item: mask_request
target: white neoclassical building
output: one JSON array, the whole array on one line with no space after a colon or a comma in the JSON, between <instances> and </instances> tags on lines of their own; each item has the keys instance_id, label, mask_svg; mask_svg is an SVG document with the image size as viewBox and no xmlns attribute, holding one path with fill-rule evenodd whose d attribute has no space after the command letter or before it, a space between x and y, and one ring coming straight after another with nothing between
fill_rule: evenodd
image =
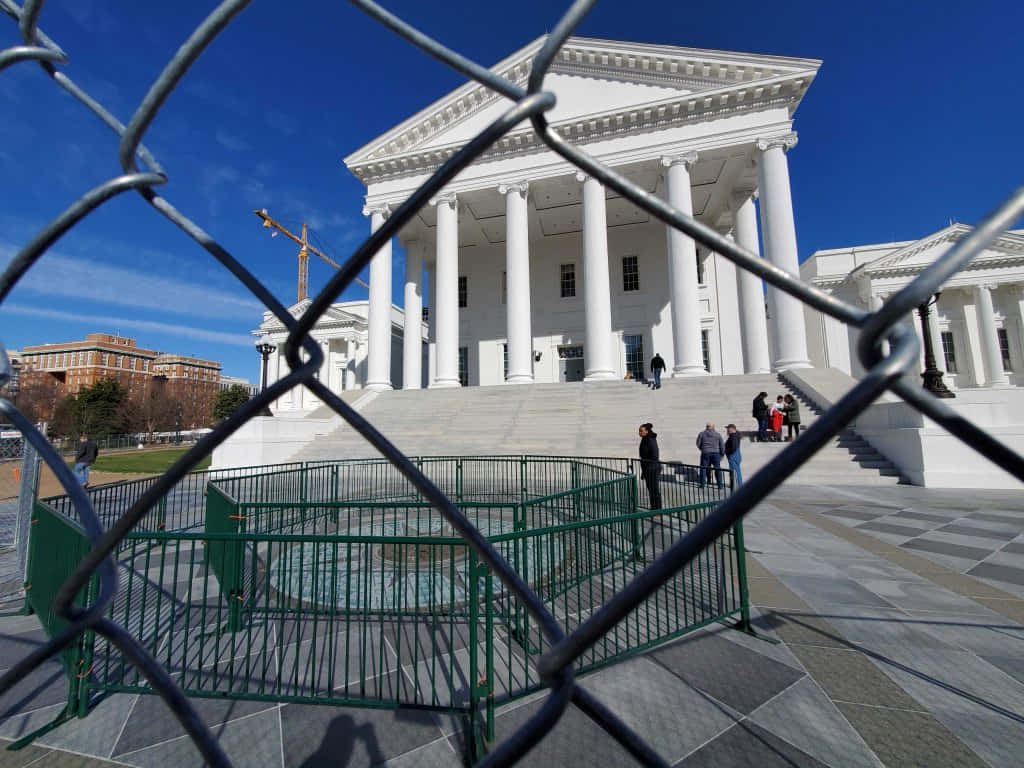
<instances>
[{"instance_id":1,"label":"white neoclassical building","mask_svg":"<svg viewBox=\"0 0 1024 768\"><path fill-rule=\"evenodd\" d=\"M1000 388L1024 386L1024 229L1003 233L995 242L943 285L937 302L930 307L929 330L938 368L943 372L946 385L953 391L966 388ZM850 303L874 310L971 231L971 227L956 223L918 240L815 251L800 267L801 278ZM856 335L847 326L809 307L804 308L810 357L815 367L834 367L858 378L863 372L856 354ZM919 313L905 319L916 331L922 343L922 370L924 341Z\"/></svg>"},{"instance_id":2,"label":"white neoclassical building","mask_svg":"<svg viewBox=\"0 0 1024 768\"><path fill-rule=\"evenodd\" d=\"M367 376L367 352L369 345L369 301L363 300L336 303L318 320L311 334L320 346L325 356L316 377L335 392L365 388ZM255 333L257 342L268 343L274 347L267 359L267 382L274 382L288 374L290 368L284 354L284 343L288 335L287 328L268 310ZM403 309L389 305L391 314L384 338L391 352L388 376L398 386L402 386L403 374L400 355L402 348L405 322ZM306 413L318 408L323 403L306 387L296 387L274 402L271 409L275 414ZM292 315L299 318L309 306L312 301L307 298L288 308ZM421 354L425 354L426 325L420 322L419 333ZM264 379L263 363L261 358L260 381Z\"/></svg>"},{"instance_id":3,"label":"white neoclassical building","mask_svg":"<svg viewBox=\"0 0 1024 768\"><path fill-rule=\"evenodd\" d=\"M405 253L403 350L394 349L396 308L391 306L391 244L372 260L368 309L365 387L378 390L426 385L433 387L610 379L647 375L649 358L660 352L672 376L758 372L810 366L801 303L770 288L766 296L775 337L769 342L762 281L661 223L546 149L527 123L509 132L456 178L399 233ZM817 60L746 54L573 37L562 48L544 84L559 100L547 117L560 134L645 188L758 253L760 220L763 257L796 275L798 255L786 152L796 146L793 117L820 64ZM443 162L511 106L507 99L469 82L345 158L346 165L367 187L365 210L373 230ZM524 86L542 37L493 67L495 71ZM429 346L425 373L418 345L423 303L428 306Z\"/></svg>"}]
</instances>

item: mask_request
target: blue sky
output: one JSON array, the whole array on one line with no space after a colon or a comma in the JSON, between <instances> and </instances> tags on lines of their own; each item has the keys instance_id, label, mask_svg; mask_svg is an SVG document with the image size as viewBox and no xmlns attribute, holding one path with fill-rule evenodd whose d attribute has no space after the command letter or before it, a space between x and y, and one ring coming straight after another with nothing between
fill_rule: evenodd
<instances>
[{"instance_id":1,"label":"blue sky","mask_svg":"<svg viewBox=\"0 0 1024 768\"><path fill-rule=\"evenodd\" d=\"M740 2L694 4L671 1L637 3L600 2L577 32L588 36L823 59L824 63L795 118L801 142L789 157L801 261L816 249L922 237L954 220L974 223L1022 181L1024 166L1024 101L1020 97L1024 4L1017 2ZM296 250L281 237L271 239L251 210L263 206L288 225L308 220L324 248L340 262L369 230L361 211L363 188L343 166L342 157L463 82L460 76L414 49L343 2L288 4L255 1L202 56L160 114L145 139L171 176L160 192L212 234L288 304L295 299ZM261 308L218 263L131 192L104 205L54 247L0 308L0 337L9 348L79 338L94 330L135 336L143 346L221 360L224 373L256 379L259 362L248 333L261 318ZM26 240L81 193L118 172L115 136L50 82L35 64L21 63L0 72L0 261L6 262ZM40 24L71 56L65 71L125 121L176 48L213 6L213 2L138 3L124 0L47 3ZM526 1L515 4L397 0L385 6L482 64L492 64L551 28L564 3ZM16 25L0 17L0 48L17 42ZM310 289L324 285L331 268L313 259ZM395 259L396 302L400 303L401 262ZM365 296L357 285L344 298Z\"/></svg>"}]
</instances>

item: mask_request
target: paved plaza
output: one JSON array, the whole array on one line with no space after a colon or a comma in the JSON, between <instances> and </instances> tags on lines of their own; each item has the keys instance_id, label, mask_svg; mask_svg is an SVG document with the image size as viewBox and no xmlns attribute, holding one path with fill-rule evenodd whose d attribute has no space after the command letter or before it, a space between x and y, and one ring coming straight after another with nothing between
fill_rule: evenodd
<instances>
[{"instance_id":1,"label":"paved plaza","mask_svg":"<svg viewBox=\"0 0 1024 768\"><path fill-rule=\"evenodd\" d=\"M629 721L670 764L684 766L1017 766L1024 751L1024 495L1008 491L935 491L912 487L788 486L759 507L746 522L750 586L760 640L717 625L583 678L583 685ZM458 766L464 753L460 722L428 712L332 708L306 705L197 700L196 705L237 766ZM120 694L106 698L88 718L67 723L20 752L0 751L0 766L190 766L202 763L183 731L156 697ZM574 765L613 766L635 764L617 744L577 710L571 707L552 733L520 763L526 766ZM62 708L67 686L58 664L50 662L0 700L0 737L11 740L51 720ZM0 666L6 667L43 637L35 616L0 618ZM508 735L539 707L537 695L502 708L497 719L498 739Z\"/></svg>"}]
</instances>

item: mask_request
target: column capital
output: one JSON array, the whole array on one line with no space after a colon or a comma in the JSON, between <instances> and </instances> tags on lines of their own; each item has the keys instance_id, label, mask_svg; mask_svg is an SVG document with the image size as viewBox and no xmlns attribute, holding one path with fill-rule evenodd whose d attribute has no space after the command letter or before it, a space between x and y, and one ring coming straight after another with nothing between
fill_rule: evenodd
<instances>
[{"instance_id":1,"label":"column capital","mask_svg":"<svg viewBox=\"0 0 1024 768\"><path fill-rule=\"evenodd\" d=\"M763 152L774 148L781 147L785 152L797 145L797 132L791 132L782 136L767 138L758 138L755 142L755 146L758 151Z\"/></svg>"},{"instance_id":2,"label":"column capital","mask_svg":"<svg viewBox=\"0 0 1024 768\"><path fill-rule=\"evenodd\" d=\"M999 287L998 283L986 282L975 284L975 288L977 291L984 290L990 293Z\"/></svg>"},{"instance_id":3,"label":"column capital","mask_svg":"<svg viewBox=\"0 0 1024 768\"><path fill-rule=\"evenodd\" d=\"M429 204L435 207L442 204L447 205L453 208L457 206L457 194L454 192L443 192L430 200Z\"/></svg>"},{"instance_id":4,"label":"column capital","mask_svg":"<svg viewBox=\"0 0 1024 768\"><path fill-rule=\"evenodd\" d=\"M576 181L582 184L586 182L591 176L591 175L581 170L577 170L575 174Z\"/></svg>"},{"instance_id":5,"label":"column capital","mask_svg":"<svg viewBox=\"0 0 1024 768\"><path fill-rule=\"evenodd\" d=\"M366 216L370 216L375 214L379 214L386 218L391 214L391 206L387 203L366 203L362 210L362 215Z\"/></svg>"},{"instance_id":6,"label":"column capital","mask_svg":"<svg viewBox=\"0 0 1024 768\"><path fill-rule=\"evenodd\" d=\"M529 184L527 181L519 181L515 182L503 182L498 185L497 190L502 196L506 195L510 192L515 192L525 198L528 192Z\"/></svg>"},{"instance_id":7,"label":"column capital","mask_svg":"<svg viewBox=\"0 0 1024 768\"><path fill-rule=\"evenodd\" d=\"M698 153L694 150L690 150L671 155L664 155L660 157L660 162L663 167L668 168L674 165L681 164L689 171L698 159Z\"/></svg>"}]
</instances>

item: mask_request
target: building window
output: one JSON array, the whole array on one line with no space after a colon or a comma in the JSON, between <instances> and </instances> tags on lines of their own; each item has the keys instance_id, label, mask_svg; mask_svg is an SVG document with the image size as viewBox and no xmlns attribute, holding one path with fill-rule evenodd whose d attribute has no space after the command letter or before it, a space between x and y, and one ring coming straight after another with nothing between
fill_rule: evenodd
<instances>
[{"instance_id":1,"label":"building window","mask_svg":"<svg viewBox=\"0 0 1024 768\"><path fill-rule=\"evenodd\" d=\"M576 297L576 273L574 264L562 264L560 267L560 294L561 298Z\"/></svg>"},{"instance_id":2,"label":"building window","mask_svg":"<svg viewBox=\"0 0 1024 768\"><path fill-rule=\"evenodd\" d=\"M703 364L706 371L710 372L711 369L710 364L710 355L709 330L702 330L701 332L702 352Z\"/></svg>"},{"instance_id":3,"label":"building window","mask_svg":"<svg viewBox=\"0 0 1024 768\"><path fill-rule=\"evenodd\" d=\"M85 353L83 352L79 352L78 355L78 363L76 363L80 366L84 364L85 362Z\"/></svg>"},{"instance_id":4,"label":"building window","mask_svg":"<svg viewBox=\"0 0 1024 768\"><path fill-rule=\"evenodd\" d=\"M108 353L102 353L101 356L101 363L103 366L107 366L109 361L109 357Z\"/></svg>"},{"instance_id":5,"label":"building window","mask_svg":"<svg viewBox=\"0 0 1024 768\"><path fill-rule=\"evenodd\" d=\"M942 331L940 336L946 371L950 374L958 374L958 368L956 358L953 333L950 331Z\"/></svg>"},{"instance_id":6,"label":"building window","mask_svg":"<svg viewBox=\"0 0 1024 768\"><path fill-rule=\"evenodd\" d=\"M503 305L507 304L507 272L503 270L502 274L501 285L501 304Z\"/></svg>"},{"instance_id":7,"label":"building window","mask_svg":"<svg viewBox=\"0 0 1024 768\"><path fill-rule=\"evenodd\" d=\"M459 308L466 308L467 306L468 295L467 276L459 276L458 281L458 304Z\"/></svg>"},{"instance_id":8,"label":"building window","mask_svg":"<svg viewBox=\"0 0 1024 768\"><path fill-rule=\"evenodd\" d=\"M461 386L466 387L468 386L468 347L464 346L460 346L458 352L458 375Z\"/></svg>"},{"instance_id":9,"label":"building window","mask_svg":"<svg viewBox=\"0 0 1024 768\"><path fill-rule=\"evenodd\" d=\"M430 312L429 307L425 306L421 310L421 318L423 323L429 323L429 318Z\"/></svg>"},{"instance_id":10,"label":"building window","mask_svg":"<svg viewBox=\"0 0 1024 768\"><path fill-rule=\"evenodd\" d=\"M132 357L129 362L129 367L131 370L135 370L136 366L136 358Z\"/></svg>"},{"instance_id":11,"label":"building window","mask_svg":"<svg viewBox=\"0 0 1024 768\"><path fill-rule=\"evenodd\" d=\"M1003 370L1010 373L1012 370L1008 332L1007 328L999 328L997 331Z\"/></svg>"},{"instance_id":12,"label":"building window","mask_svg":"<svg viewBox=\"0 0 1024 768\"><path fill-rule=\"evenodd\" d=\"M644 360L643 336L639 334L633 335L624 335L625 357L625 363L626 371L630 378L637 380L641 380L645 379Z\"/></svg>"},{"instance_id":13,"label":"building window","mask_svg":"<svg viewBox=\"0 0 1024 768\"><path fill-rule=\"evenodd\" d=\"M623 272L623 292L638 291L640 287L639 283L638 260L638 256L624 256L622 260Z\"/></svg>"},{"instance_id":14,"label":"building window","mask_svg":"<svg viewBox=\"0 0 1024 768\"><path fill-rule=\"evenodd\" d=\"M508 346L507 342L502 344L503 352L503 380L508 381Z\"/></svg>"},{"instance_id":15,"label":"building window","mask_svg":"<svg viewBox=\"0 0 1024 768\"><path fill-rule=\"evenodd\" d=\"M698 284L704 285L705 281L705 265L700 253L696 253L696 264Z\"/></svg>"}]
</instances>

